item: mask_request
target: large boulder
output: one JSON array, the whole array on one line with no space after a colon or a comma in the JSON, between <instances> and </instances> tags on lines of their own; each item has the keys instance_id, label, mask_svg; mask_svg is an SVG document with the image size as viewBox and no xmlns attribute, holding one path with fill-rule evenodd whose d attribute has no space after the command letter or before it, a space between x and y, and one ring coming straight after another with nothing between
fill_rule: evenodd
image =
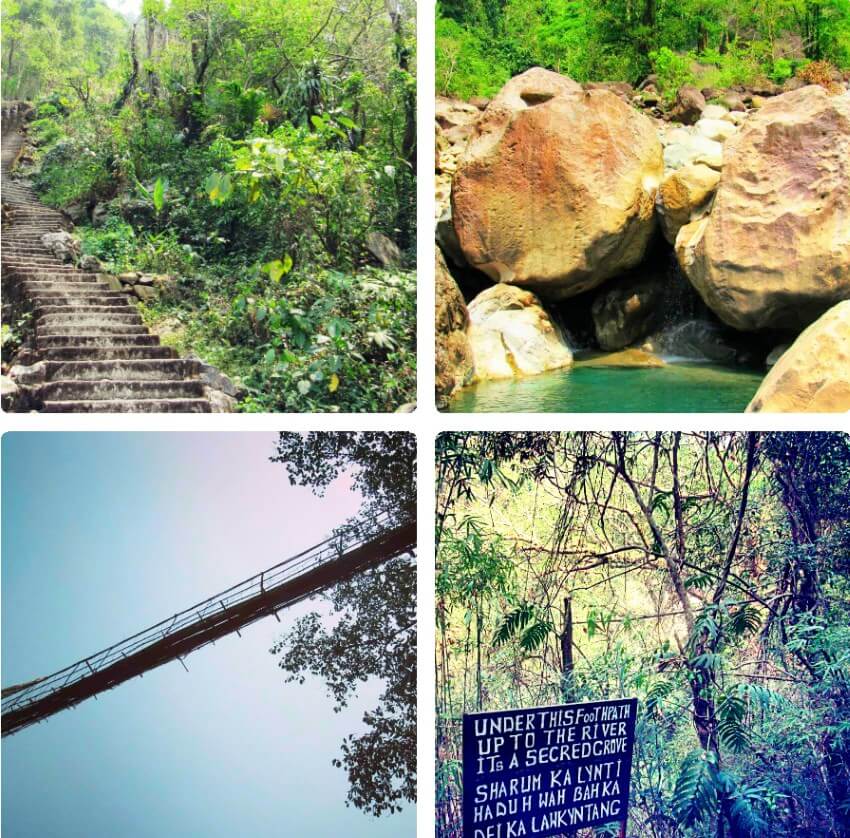
<instances>
[{"instance_id":1,"label":"large boulder","mask_svg":"<svg viewBox=\"0 0 850 838\"><path fill-rule=\"evenodd\" d=\"M738 131L734 123L722 118L702 118L695 124L694 129L697 134L710 140L723 143Z\"/></svg>"},{"instance_id":2,"label":"large boulder","mask_svg":"<svg viewBox=\"0 0 850 838\"><path fill-rule=\"evenodd\" d=\"M673 244L681 227L702 216L706 211L720 180L720 172L703 164L691 164L670 173L662 182L656 197L656 205L663 233L668 242Z\"/></svg>"},{"instance_id":3,"label":"large boulder","mask_svg":"<svg viewBox=\"0 0 850 838\"><path fill-rule=\"evenodd\" d=\"M668 134L663 156L665 171L676 170L690 165L701 164L717 170L722 169L723 163L724 145L719 142L700 135L680 130Z\"/></svg>"},{"instance_id":4,"label":"large boulder","mask_svg":"<svg viewBox=\"0 0 850 838\"><path fill-rule=\"evenodd\" d=\"M600 289L592 305L592 315L597 343L602 349L610 351L623 349L648 334L658 325L663 314L662 303L665 292L665 276L660 272L638 269L632 275L613 280Z\"/></svg>"},{"instance_id":5,"label":"large boulder","mask_svg":"<svg viewBox=\"0 0 850 838\"><path fill-rule=\"evenodd\" d=\"M437 96L435 104L435 120L442 130L446 131L453 128L472 124L477 121L480 116L480 111L476 105L447 97Z\"/></svg>"},{"instance_id":6,"label":"large boulder","mask_svg":"<svg viewBox=\"0 0 850 838\"><path fill-rule=\"evenodd\" d=\"M473 374L473 362L472 349L467 334L470 324L469 315L462 295L455 281L447 269L442 253L437 248L436 259L435 289L436 299L435 388L438 402L444 401L458 389L471 382Z\"/></svg>"},{"instance_id":7,"label":"large boulder","mask_svg":"<svg viewBox=\"0 0 850 838\"><path fill-rule=\"evenodd\" d=\"M689 85L683 85L677 92L675 101L670 111L670 118L687 125L696 124L706 106L705 98L699 89Z\"/></svg>"},{"instance_id":8,"label":"large boulder","mask_svg":"<svg viewBox=\"0 0 850 838\"><path fill-rule=\"evenodd\" d=\"M469 304L469 315L472 323L469 334L474 361L476 378L480 380L509 378L514 376L531 375L568 366L572 363L572 354L562 334L532 292L509 285L495 285L480 294Z\"/></svg>"},{"instance_id":9,"label":"large boulder","mask_svg":"<svg viewBox=\"0 0 850 838\"><path fill-rule=\"evenodd\" d=\"M403 260L403 256L401 250L395 242L383 233L376 231L370 231L367 235L365 245L367 250L372 257L376 260L378 264L385 268L394 268L400 266Z\"/></svg>"},{"instance_id":10,"label":"large boulder","mask_svg":"<svg viewBox=\"0 0 850 838\"><path fill-rule=\"evenodd\" d=\"M449 202L444 208L437 220L435 227L435 237L439 247L451 263L460 268L467 267L466 261L460 246L452 220L451 206Z\"/></svg>"},{"instance_id":11,"label":"large boulder","mask_svg":"<svg viewBox=\"0 0 850 838\"><path fill-rule=\"evenodd\" d=\"M663 168L661 146L653 123L606 89L583 91L579 84L557 73L535 68L511 80L485 110L462 157L452 187L453 222L468 263L498 282L527 286L547 299L561 299L579 294L640 263L654 229L652 206Z\"/></svg>"},{"instance_id":12,"label":"large boulder","mask_svg":"<svg viewBox=\"0 0 850 838\"><path fill-rule=\"evenodd\" d=\"M684 271L707 305L726 323L740 330L803 328L838 301L850 298L850 95L832 96L820 88L811 86L770 99L725 145L725 166L710 216L681 228L675 246Z\"/></svg>"},{"instance_id":13,"label":"large boulder","mask_svg":"<svg viewBox=\"0 0 850 838\"><path fill-rule=\"evenodd\" d=\"M747 408L747 412L850 412L850 300L837 304L804 331L774 365L764 380Z\"/></svg>"},{"instance_id":14,"label":"large boulder","mask_svg":"<svg viewBox=\"0 0 850 838\"><path fill-rule=\"evenodd\" d=\"M79 240L66 231L61 231L43 234L41 237L41 244L46 249L57 259L62 262L74 262L79 258L81 251L81 246Z\"/></svg>"}]
</instances>

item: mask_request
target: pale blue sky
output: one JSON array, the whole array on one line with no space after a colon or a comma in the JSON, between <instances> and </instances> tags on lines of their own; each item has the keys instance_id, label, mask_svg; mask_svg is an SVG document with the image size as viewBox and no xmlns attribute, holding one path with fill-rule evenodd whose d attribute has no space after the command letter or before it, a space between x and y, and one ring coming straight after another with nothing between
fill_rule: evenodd
<instances>
[{"instance_id":1,"label":"pale blue sky","mask_svg":"<svg viewBox=\"0 0 850 838\"><path fill-rule=\"evenodd\" d=\"M126 17L133 19L139 15L141 8L141 0L105 0L108 6L121 13Z\"/></svg>"},{"instance_id":2,"label":"pale blue sky","mask_svg":"<svg viewBox=\"0 0 850 838\"><path fill-rule=\"evenodd\" d=\"M276 434L217 434L13 433L2 438L2 684L18 683L57 670L225 588L320 540L358 509L360 501L346 477L337 481L322 500L305 488L290 488L283 465L268 463ZM149 838L164 836L351 836L399 838L416 834L414 808L377 820L345 806L346 775L331 764L345 735L362 729L361 714L375 705L381 684L369 683L348 709L335 715L322 683L310 678L304 686L287 684L268 648L295 617L322 605L310 601L282 614L282 627L271 617L188 657L189 674L176 661L2 741L2 831L5 838Z\"/></svg>"}]
</instances>

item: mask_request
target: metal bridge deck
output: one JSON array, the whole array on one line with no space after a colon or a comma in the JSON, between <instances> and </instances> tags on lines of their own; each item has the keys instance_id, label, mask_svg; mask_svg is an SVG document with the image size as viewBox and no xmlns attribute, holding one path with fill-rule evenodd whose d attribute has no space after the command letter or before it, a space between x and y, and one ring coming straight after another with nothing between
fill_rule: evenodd
<instances>
[{"instance_id":1,"label":"metal bridge deck","mask_svg":"<svg viewBox=\"0 0 850 838\"><path fill-rule=\"evenodd\" d=\"M337 530L334 536L208 599L95 654L89 656L49 676L3 690L2 709L2 736L9 735L170 661L179 660L201 647L327 588L361 571L416 549L416 521L393 525L385 516L366 524L351 525Z\"/></svg>"}]
</instances>

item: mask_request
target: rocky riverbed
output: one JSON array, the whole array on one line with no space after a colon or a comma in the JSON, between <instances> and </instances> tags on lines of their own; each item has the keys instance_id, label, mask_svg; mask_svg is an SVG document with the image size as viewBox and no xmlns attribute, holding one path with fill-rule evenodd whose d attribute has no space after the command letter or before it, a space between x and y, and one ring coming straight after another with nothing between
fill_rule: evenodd
<instances>
[{"instance_id":1,"label":"rocky riverbed","mask_svg":"<svg viewBox=\"0 0 850 838\"><path fill-rule=\"evenodd\" d=\"M651 79L637 90L623 83L579 84L564 76L535 67L508 82L492 101L463 102L440 98L436 107L437 399L444 406L463 388L489 381L513 382L554 371L578 370L589 353L598 369L651 368L679 362L705 362L766 376L746 409L753 411L850 411L850 89L841 76L816 85L794 77L782 88L767 83L754 89L714 90L679 89L674 101L665 106ZM497 388L509 403L509 387Z\"/></svg>"}]
</instances>

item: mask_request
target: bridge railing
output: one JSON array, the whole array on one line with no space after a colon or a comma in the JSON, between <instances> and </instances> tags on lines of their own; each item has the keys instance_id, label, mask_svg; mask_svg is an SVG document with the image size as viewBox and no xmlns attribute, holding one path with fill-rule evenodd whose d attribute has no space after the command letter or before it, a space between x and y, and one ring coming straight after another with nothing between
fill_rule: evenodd
<instances>
[{"instance_id":1,"label":"bridge railing","mask_svg":"<svg viewBox=\"0 0 850 838\"><path fill-rule=\"evenodd\" d=\"M203 621L214 613L219 617L234 607L261 594L269 592L313 570L337 559L356 548L376 539L397 524L389 513L381 513L373 518L344 525L338 528L326 539L277 564L130 637L76 662L44 678L22 684L19 688L7 688L2 703L2 714L24 707L61 688L68 686L185 628Z\"/></svg>"}]
</instances>

